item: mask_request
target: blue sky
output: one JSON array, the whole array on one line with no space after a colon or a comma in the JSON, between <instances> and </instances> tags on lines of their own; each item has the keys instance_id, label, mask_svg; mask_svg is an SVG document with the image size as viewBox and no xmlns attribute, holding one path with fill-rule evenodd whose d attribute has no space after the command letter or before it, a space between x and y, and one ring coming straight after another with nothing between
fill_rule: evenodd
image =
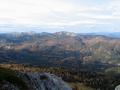
<instances>
[{"instance_id":1,"label":"blue sky","mask_svg":"<svg viewBox=\"0 0 120 90\"><path fill-rule=\"evenodd\" d=\"M23 31L27 32L27 31L46 32L51 32L66 31L83 33L92 32L120 32L120 0L0 0L0 32L18 32Z\"/></svg>"}]
</instances>

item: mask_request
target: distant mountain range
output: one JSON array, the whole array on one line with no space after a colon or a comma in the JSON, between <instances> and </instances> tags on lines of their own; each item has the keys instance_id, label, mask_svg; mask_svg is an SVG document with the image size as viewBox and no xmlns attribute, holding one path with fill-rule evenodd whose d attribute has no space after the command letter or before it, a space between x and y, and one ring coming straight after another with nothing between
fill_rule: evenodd
<instances>
[{"instance_id":1,"label":"distant mountain range","mask_svg":"<svg viewBox=\"0 0 120 90\"><path fill-rule=\"evenodd\" d=\"M96 33L82 34L76 33L66 32L62 31L64 32L49 33L45 32L41 33L30 32L14 33L4 33L0 34L0 62L9 62L22 63L36 65L43 66L62 67L75 69L78 68L90 70L101 70L111 66L118 65L120 65L120 40L119 35L120 33L102 33L98 34Z\"/></svg>"},{"instance_id":2,"label":"distant mountain range","mask_svg":"<svg viewBox=\"0 0 120 90\"><path fill-rule=\"evenodd\" d=\"M108 32L110 33L106 32L101 32L97 33L85 33L82 35L102 35L115 38L120 38L120 32L114 32L112 33Z\"/></svg>"},{"instance_id":3,"label":"distant mountain range","mask_svg":"<svg viewBox=\"0 0 120 90\"><path fill-rule=\"evenodd\" d=\"M58 35L62 34L66 35L64 34L73 36L80 35L102 35L110 37L115 37L113 38L117 37L115 38L120 38L120 32L100 32L86 33L77 33L64 31L52 33L48 32L45 32L39 33L32 31L28 32L18 32L4 33L0 33L1 34L6 34L7 36L7 34L15 36L24 35L30 35L39 34L43 35L52 34L60 34Z\"/></svg>"}]
</instances>

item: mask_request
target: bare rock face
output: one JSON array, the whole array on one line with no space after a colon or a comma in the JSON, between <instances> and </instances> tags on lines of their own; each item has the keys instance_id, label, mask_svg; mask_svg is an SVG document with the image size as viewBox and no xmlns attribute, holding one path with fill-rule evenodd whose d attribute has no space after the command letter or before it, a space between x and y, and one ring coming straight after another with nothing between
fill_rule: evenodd
<instances>
[{"instance_id":1,"label":"bare rock face","mask_svg":"<svg viewBox=\"0 0 120 90\"><path fill-rule=\"evenodd\" d=\"M28 90L73 90L63 81L62 80L62 79L52 74L46 73L24 73L26 74L21 74L21 77L25 80L27 84L30 89Z\"/></svg>"},{"instance_id":2,"label":"bare rock face","mask_svg":"<svg viewBox=\"0 0 120 90\"><path fill-rule=\"evenodd\" d=\"M21 72L23 73L17 73L17 75L20 79L24 81L26 86L27 86L27 89L23 89L26 90L72 90L70 86L69 86L63 81L62 80L62 79L52 74L46 73L39 73L35 72L37 73L33 72L31 73L27 72L25 73ZM1 82L0 85L0 90L21 90L19 86L16 85L18 84L13 84L8 81L5 81L5 80Z\"/></svg>"},{"instance_id":3,"label":"bare rock face","mask_svg":"<svg viewBox=\"0 0 120 90\"><path fill-rule=\"evenodd\" d=\"M114 89L116 90L120 90L120 85L119 85Z\"/></svg>"}]
</instances>

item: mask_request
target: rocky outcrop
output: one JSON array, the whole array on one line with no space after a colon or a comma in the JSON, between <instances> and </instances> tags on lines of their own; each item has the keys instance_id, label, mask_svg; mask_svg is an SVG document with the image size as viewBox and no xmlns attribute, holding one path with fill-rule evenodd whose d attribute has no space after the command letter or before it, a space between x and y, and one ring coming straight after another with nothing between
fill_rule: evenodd
<instances>
[{"instance_id":1,"label":"rocky outcrop","mask_svg":"<svg viewBox=\"0 0 120 90\"><path fill-rule=\"evenodd\" d=\"M116 90L120 90L120 85L119 85L114 89Z\"/></svg>"},{"instance_id":2,"label":"rocky outcrop","mask_svg":"<svg viewBox=\"0 0 120 90\"><path fill-rule=\"evenodd\" d=\"M62 79L52 74L46 73L23 73L19 76L21 77L25 80L28 86L31 90L73 90L63 81L62 80Z\"/></svg>"},{"instance_id":3,"label":"rocky outcrop","mask_svg":"<svg viewBox=\"0 0 120 90\"><path fill-rule=\"evenodd\" d=\"M29 72L25 73L17 73L17 75L19 78L20 79L24 81L26 86L27 86L27 89L24 89L25 90L72 90L70 86L69 86L63 81L62 80L62 79L52 74L46 73L36 73L38 72L34 73L36 72L32 73L34 72L28 73ZM22 88L19 88L21 87L16 85L18 84L14 83L15 84L8 82L10 81L5 81L7 80L0 82L0 90L23 90Z\"/></svg>"}]
</instances>

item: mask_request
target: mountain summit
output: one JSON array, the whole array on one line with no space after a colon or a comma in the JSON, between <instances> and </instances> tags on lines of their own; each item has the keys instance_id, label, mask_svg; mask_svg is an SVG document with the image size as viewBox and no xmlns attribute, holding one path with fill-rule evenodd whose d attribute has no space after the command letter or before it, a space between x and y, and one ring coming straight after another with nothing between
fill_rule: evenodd
<instances>
[{"instance_id":1,"label":"mountain summit","mask_svg":"<svg viewBox=\"0 0 120 90\"><path fill-rule=\"evenodd\" d=\"M76 34L72 32L68 32L62 31L61 32L57 32L54 34L58 35L71 36L76 36Z\"/></svg>"}]
</instances>

